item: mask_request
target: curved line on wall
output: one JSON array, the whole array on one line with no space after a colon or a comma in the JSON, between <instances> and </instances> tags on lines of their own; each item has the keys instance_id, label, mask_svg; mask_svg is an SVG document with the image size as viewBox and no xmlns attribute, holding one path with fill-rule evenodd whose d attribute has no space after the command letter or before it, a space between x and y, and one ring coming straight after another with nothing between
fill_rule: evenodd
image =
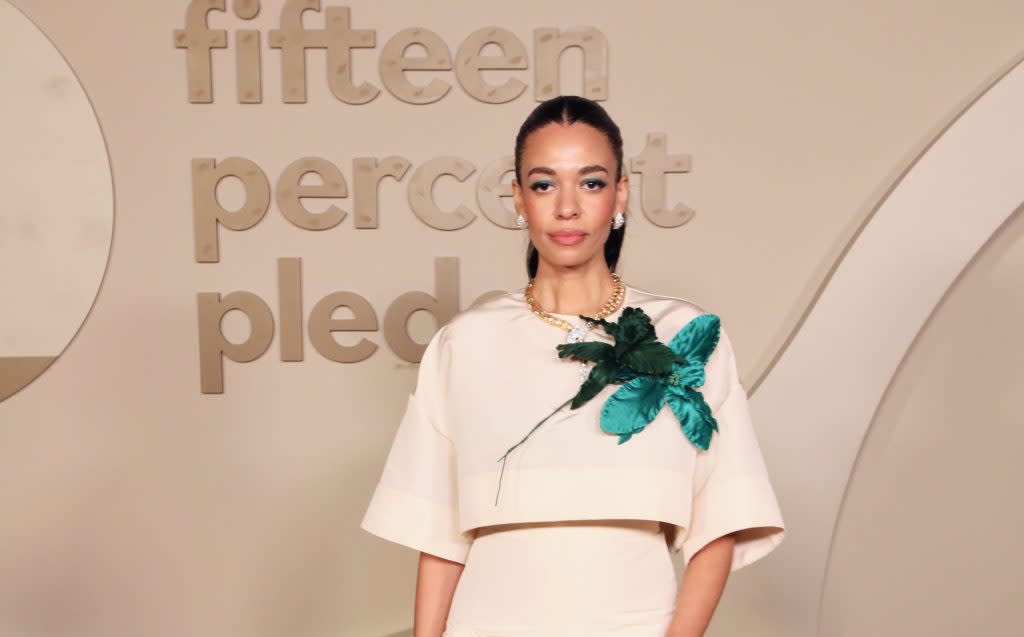
<instances>
[{"instance_id":1,"label":"curved line on wall","mask_svg":"<svg viewBox=\"0 0 1024 637\"><path fill-rule=\"evenodd\" d=\"M747 613L757 615L769 634L804 636L817 634L825 573L841 502L872 418L901 361L950 286L987 241L1024 200L1024 164L1018 157L1024 146L1024 63L1019 62L978 98L936 139L900 180L856 236L787 349L750 403L756 422L772 423L758 432L767 459L789 458L789 465L771 470L790 536L771 559L737 580L729 606L741 600Z\"/></svg>"},{"instance_id":2,"label":"curved line on wall","mask_svg":"<svg viewBox=\"0 0 1024 637\"><path fill-rule=\"evenodd\" d=\"M9 6L35 28L41 36L46 39L60 57L75 80L91 110L101 140L106 161L106 172L109 177L110 189L111 218L110 237L106 260L95 291L93 299L75 331L70 336L62 349L43 365L33 378L8 395L0 396L0 408L4 401L37 382L63 356L68 352L72 345L83 331L97 305L110 271L117 234L117 200L112 159L109 143L103 128L96 105L80 75L65 54L49 34L23 10L11 0L0 0Z\"/></svg>"},{"instance_id":3,"label":"curved line on wall","mask_svg":"<svg viewBox=\"0 0 1024 637\"><path fill-rule=\"evenodd\" d=\"M893 180L889 187L883 192L872 209L862 218L857 227L848 238L824 275L802 311L792 326L786 329L786 335L780 344L774 349L774 353L755 378L751 382L747 393L751 397L781 358L807 318L851 247L858 239L861 233L891 194L918 162L959 118L973 106L989 89L1000 81L1015 68L1024 63L1024 54L997 72L982 84L982 89L973 97L966 101L946 124L942 126L932 135L931 140L907 165Z\"/></svg>"},{"instance_id":4,"label":"curved line on wall","mask_svg":"<svg viewBox=\"0 0 1024 637\"><path fill-rule=\"evenodd\" d=\"M848 501L853 476L861 462L867 442L878 421L879 414L907 364L919 347L921 340L938 314L959 287L962 281L971 271L977 262L983 258L991 245L1018 216L1024 214L1024 201L993 232L956 276L925 320L919 332L915 334L906 351L897 365L876 406L855 457L847 483L844 489L832 534L829 541L830 549L823 575L823 586L818 609L817 634L820 634L824 601L829 572L832 565L832 547Z\"/></svg>"}]
</instances>

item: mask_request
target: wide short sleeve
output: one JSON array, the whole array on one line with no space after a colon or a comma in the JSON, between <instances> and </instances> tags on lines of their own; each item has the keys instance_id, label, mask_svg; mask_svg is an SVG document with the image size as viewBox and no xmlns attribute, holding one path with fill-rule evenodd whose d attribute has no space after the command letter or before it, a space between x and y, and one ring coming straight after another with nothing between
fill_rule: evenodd
<instances>
[{"instance_id":1,"label":"wide short sleeve","mask_svg":"<svg viewBox=\"0 0 1024 637\"><path fill-rule=\"evenodd\" d=\"M420 363L415 391L408 398L405 412L396 433L379 481L360 526L365 530L384 539L450 560L465 564L472 536L458 532L457 481L455 450L446 425L444 392L447 363L444 353L445 327L441 327L427 345Z\"/></svg>"},{"instance_id":2,"label":"wide short sleeve","mask_svg":"<svg viewBox=\"0 0 1024 637\"><path fill-rule=\"evenodd\" d=\"M769 553L782 542L785 532L779 505L771 483L751 419L746 391L739 378L736 361L731 342L724 329L720 328L719 342L708 363L705 384L719 384L704 390L710 400L718 430L713 434L707 451L698 450L694 473L690 524L680 541L685 564L702 548L716 538L738 531L730 572L750 564Z\"/></svg>"}]
</instances>

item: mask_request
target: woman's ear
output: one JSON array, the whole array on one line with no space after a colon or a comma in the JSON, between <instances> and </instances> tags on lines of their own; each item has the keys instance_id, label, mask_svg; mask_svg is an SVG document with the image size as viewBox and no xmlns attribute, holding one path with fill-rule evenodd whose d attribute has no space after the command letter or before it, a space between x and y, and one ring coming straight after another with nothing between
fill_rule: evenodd
<instances>
[{"instance_id":1,"label":"woman's ear","mask_svg":"<svg viewBox=\"0 0 1024 637\"><path fill-rule=\"evenodd\" d=\"M511 182L514 207L518 214L524 214L524 208L522 198L522 190L517 179L513 178Z\"/></svg>"},{"instance_id":2,"label":"woman's ear","mask_svg":"<svg viewBox=\"0 0 1024 637\"><path fill-rule=\"evenodd\" d=\"M629 180L627 175L623 174L619 180L616 187L616 203L615 212L621 212L625 213L628 204L629 192Z\"/></svg>"}]
</instances>

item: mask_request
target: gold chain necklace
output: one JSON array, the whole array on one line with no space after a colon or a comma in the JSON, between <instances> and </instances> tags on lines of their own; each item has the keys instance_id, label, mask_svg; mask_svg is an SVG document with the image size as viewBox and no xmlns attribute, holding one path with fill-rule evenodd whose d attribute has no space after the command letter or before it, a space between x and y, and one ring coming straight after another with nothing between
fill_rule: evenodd
<instances>
[{"instance_id":1,"label":"gold chain necklace","mask_svg":"<svg viewBox=\"0 0 1024 637\"><path fill-rule=\"evenodd\" d=\"M531 278L525 289L524 296L532 312L539 317L550 324L562 328L568 332L566 342L573 343L581 341L594 324L590 321L584 321L575 326L563 319L547 312L538 306L532 294L533 281ZM598 312L592 315L595 318L605 318L617 310L623 301L625 294L625 285L618 274L611 273L614 287L611 296ZM579 362L580 381L585 380L589 375L589 366L584 362Z\"/></svg>"},{"instance_id":2,"label":"gold chain necklace","mask_svg":"<svg viewBox=\"0 0 1024 637\"><path fill-rule=\"evenodd\" d=\"M531 278L526 287L524 296L532 312L547 322L551 324L571 332L575 327L567 321L551 314L539 307L532 294L533 281ZM609 299L593 317L598 318L605 318L617 310L624 296L625 286L618 274L612 272L613 286L613 292Z\"/></svg>"}]
</instances>

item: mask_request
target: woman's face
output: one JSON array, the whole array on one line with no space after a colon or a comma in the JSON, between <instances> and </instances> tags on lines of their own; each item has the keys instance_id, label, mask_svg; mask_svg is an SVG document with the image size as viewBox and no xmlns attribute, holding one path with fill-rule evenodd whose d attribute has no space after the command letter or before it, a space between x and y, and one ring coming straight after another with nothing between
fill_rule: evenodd
<instances>
[{"instance_id":1,"label":"woman's face","mask_svg":"<svg viewBox=\"0 0 1024 637\"><path fill-rule=\"evenodd\" d=\"M522 151L520 173L523 181L513 180L513 196L517 212L526 218L530 238L538 252L539 261L559 268L586 265L595 260L604 264L604 245L610 233L612 219L616 211L624 211L628 195L628 180L625 174L616 182L617 163L609 140L601 131L587 124L577 122L570 125L550 123L534 131L527 137Z\"/></svg>"}]
</instances>

